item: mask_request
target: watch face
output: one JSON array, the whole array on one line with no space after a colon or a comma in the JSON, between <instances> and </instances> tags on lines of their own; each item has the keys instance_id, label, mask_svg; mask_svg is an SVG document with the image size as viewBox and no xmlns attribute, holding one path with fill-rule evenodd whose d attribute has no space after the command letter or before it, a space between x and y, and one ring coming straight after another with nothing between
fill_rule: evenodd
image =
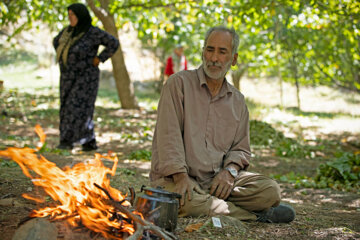
<instances>
[{"instance_id":1,"label":"watch face","mask_svg":"<svg viewBox=\"0 0 360 240\"><path fill-rule=\"evenodd\" d=\"M234 178L237 177L238 173L237 170L236 170L232 168L224 168L230 172L230 173Z\"/></svg>"}]
</instances>

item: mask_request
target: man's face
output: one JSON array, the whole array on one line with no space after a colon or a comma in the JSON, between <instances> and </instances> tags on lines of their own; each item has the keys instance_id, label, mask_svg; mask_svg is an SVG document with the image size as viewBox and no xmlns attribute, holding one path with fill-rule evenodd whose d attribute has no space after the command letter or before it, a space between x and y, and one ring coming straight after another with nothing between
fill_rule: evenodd
<instances>
[{"instance_id":1,"label":"man's face","mask_svg":"<svg viewBox=\"0 0 360 240\"><path fill-rule=\"evenodd\" d=\"M226 32L219 31L215 31L211 33L203 50L203 64L205 73L209 78L217 80L222 80L225 76L228 70L230 69L231 65L235 65L237 57L237 52L233 57L231 52L232 48L232 37L230 33Z\"/></svg>"},{"instance_id":2,"label":"man's face","mask_svg":"<svg viewBox=\"0 0 360 240\"><path fill-rule=\"evenodd\" d=\"M75 27L77 25L78 21L78 19L74 12L72 10L68 10L68 17L70 24L70 26Z\"/></svg>"}]
</instances>

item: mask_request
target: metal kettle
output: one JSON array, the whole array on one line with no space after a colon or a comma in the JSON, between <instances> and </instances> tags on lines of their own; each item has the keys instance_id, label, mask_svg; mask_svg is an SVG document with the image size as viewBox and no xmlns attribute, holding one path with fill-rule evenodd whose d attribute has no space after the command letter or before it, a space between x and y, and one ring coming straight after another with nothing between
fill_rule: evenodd
<instances>
[{"instance_id":1,"label":"metal kettle","mask_svg":"<svg viewBox=\"0 0 360 240\"><path fill-rule=\"evenodd\" d=\"M177 222L179 203L178 199L181 198L181 194L171 192L161 189L161 187L153 188L148 188L142 185L141 190L142 194L136 198L135 205L135 209L143 214L144 218L154 223L154 224L167 230L172 232L176 229Z\"/></svg>"}]
</instances>

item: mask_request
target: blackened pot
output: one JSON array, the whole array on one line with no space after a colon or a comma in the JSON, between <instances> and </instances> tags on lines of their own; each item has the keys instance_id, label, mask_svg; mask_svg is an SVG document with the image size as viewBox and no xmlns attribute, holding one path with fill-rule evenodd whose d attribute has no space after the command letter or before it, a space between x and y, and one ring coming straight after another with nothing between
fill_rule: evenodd
<instances>
[{"instance_id":1,"label":"blackened pot","mask_svg":"<svg viewBox=\"0 0 360 240\"><path fill-rule=\"evenodd\" d=\"M148 188L143 186L141 189L142 194L137 197L135 205L136 210L142 213L145 219L152 222L156 225L165 229L172 232L176 229L177 222L179 203L178 199L181 198L181 195L176 193L166 191L160 188Z\"/></svg>"}]
</instances>

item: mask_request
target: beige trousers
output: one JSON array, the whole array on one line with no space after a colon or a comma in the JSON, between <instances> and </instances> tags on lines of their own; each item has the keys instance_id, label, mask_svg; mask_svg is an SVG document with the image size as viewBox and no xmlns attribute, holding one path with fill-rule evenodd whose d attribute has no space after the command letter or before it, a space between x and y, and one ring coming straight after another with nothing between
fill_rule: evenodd
<instances>
[{"instance_id":1,"label":"beige trousers","mask_svg":"<svg viewBox=\"0 0 360 240\"><path fill-rule=\"evenodd\" d=\"M185 205L179 209L179 217L191 216L194 217L202 216L227 215L242 220L256 220L256 216L252 211L261 211L279 205L281 196L280 195L280 189L278 184L270 178L260 174L245 171L241 171L235 182L233 190L226 201L213 196L209 194L200 194L194 191L191 202L186 196ZM152 187L162 186L167 191L173 192L175 188L175 185L172 180L162 178L151 183Z\"/></svg>"}]
</instances>

